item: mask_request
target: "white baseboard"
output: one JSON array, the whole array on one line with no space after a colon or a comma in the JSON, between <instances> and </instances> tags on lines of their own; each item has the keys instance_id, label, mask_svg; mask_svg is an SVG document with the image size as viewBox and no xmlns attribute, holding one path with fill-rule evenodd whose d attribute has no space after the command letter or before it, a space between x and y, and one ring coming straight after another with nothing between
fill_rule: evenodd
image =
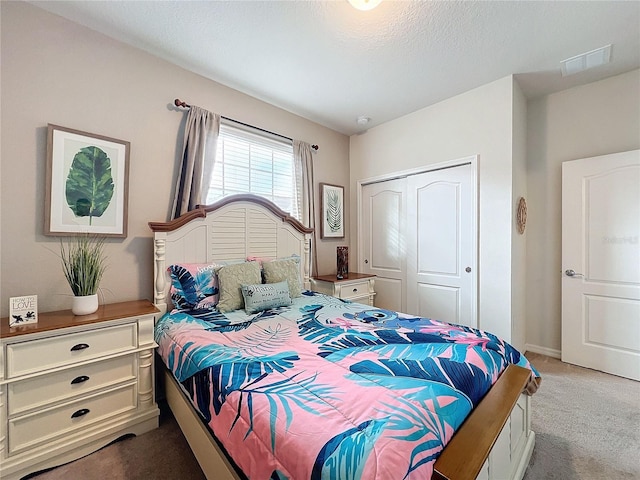
<instances>
[{"instance_id":1,"label":"white baseboard","mask_svg":"<svg viewBox=\"0 0 640 480\"><path fill-rule=\"evenodd\" d=\"M529 344L527 343L524 350L526 354L526 352L531 352L544 355L555 358L561 359L561 351L559 350L549 348L536 345Z\"/></svg>"}]
</instances>

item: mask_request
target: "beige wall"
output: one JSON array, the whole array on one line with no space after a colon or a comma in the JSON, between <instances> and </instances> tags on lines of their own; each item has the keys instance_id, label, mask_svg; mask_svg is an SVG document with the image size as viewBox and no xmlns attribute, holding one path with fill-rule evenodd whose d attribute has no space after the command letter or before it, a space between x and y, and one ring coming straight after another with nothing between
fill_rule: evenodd
<instances>
[{"instance_id":1,"label":"beige wall","mask_svg":"<svg viewBox=\"0 0 640 480\"><path fill-rule=\"evenodd\" d=\"M356 183L361 180L436 163L444 162L479 154L480 203L479 222L479 310L480 327L491 331L511 341L511 249L513 224L512 217L512 174L514 95L514 80L509 76L374 128L363 134L352 136L350 148L351 216L352 248L352 268L357 267Z\"/></svg>"},{"instance_id":2,"label":"beige wall","mask_svg":"<svg viewBox=\"0 0 640 480\"><path fill-rule=\"evenodd\" d=\"M636 149L640 148L640 69L631 72L534 100L528 103L527 185L529 206L527 233L527 347L534 351L559 356L561 344L561 163L565 161Z\"/></svg>"},{"instance_id":3,"label":"beige wall","mask_svg":"<svg viewBox=\"0 0 640 480\"><path fill-rule=\"evenodd\" d=\"M526 301L527 297L526 280L526 257L527 241L526 228L524 234L518 233L515 218L515 214L517 210L517 204L520 197L527 198L526 160L527 119L527 101L515 79L513 85L513 121L512 144L512 206L514 210L511 217L512 221L511 233L512 239L511 293L512 311L512 336L511 343L519 349L523 349L526 342Z\"/></svg>"},{"instance_id":4,"label":"beige wall","mask_svg":"<svg viewBox=\"0 0 640 480\"><path fill-rule=\"evenodd\" d=\"M1 2L1 137L1 250L0 295L2 316L8 315L8 296L38 294L40 312L70 307L70 289L65 283L57 255L58 240L43 235L46 141L46 125L50 123L131 141L130 170L129 233L125 240L108 240L109 268L102 283L106 302L152 297L152 237L146 222L167 220L179 151L177 142L185 114L170 105L175 97L250 124L319 145L321 149L315 155L316 181L348 186L348 137L182 69L141 51L22 2ZM335 272L335 242L323 242L319 245L320 273Z\"/></svg>"}]
</instances>

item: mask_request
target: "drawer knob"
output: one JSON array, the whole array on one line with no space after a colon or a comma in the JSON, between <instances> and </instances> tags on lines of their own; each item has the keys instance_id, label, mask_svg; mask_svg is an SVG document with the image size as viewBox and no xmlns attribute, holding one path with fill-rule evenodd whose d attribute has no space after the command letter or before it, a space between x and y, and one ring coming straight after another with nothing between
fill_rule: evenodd
<instances>
[{"instance_id":1,"label":"drawer knob","mask_svg":"<svg viewBox=\"0 0 640 480\"><path fill-rule=\"evenodd\" d=\"M78 410L71 415L71 418L78 418L83 416L89 413L91 411L88 409L84 408L79 410Z\"/></svg>"},{"instance_id":2,"label":"drawer knob","mask_svg":"<svg viewBox=\"0 0 640 480\"><path fill-rule=\"evenodd\" d=\"M84 375L74 378L71 382L71 384L77 384L85 382L90 379L90 377L85 375Z\"/></svg>"},{"instance_id":3,"label":"drawer knob","mask_svg":"<svg viewBox=\"0 0 640 480\"><path fill-rule=\"evenodd\" d=\"M89 348L89 345L85 343L81 343L73 346L70 350L73 351L78 351Z\"/></svg>"},{"instance_id":4,"label":"drawer knob","mask_svg":"<svg viewBox=\"0 0 640 480\"><path fill-rule=\"evenodd\" d=\"M354 287L353 292L357 292L358 290L359 289L355 288Z\"/></svg>"}]
</instances>

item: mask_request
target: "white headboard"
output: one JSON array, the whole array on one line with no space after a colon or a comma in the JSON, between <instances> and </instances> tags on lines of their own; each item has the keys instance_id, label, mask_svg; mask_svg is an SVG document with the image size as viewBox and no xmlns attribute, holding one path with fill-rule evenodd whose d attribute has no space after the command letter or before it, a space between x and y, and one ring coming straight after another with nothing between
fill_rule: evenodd
<instances>
[{"instance_id":1,"label":"white headboard","mask_svg":"<svg viewBox=\"0 0 640 480\"><path fill-rule=\"evenodd\" d=\"M170 280L166 270L169 265L177 263L203 263L227 260L245 259L250 256L265 258L274 258L298 255L301 259L301 276L304 288L310 288L310 245L312 229L308 228L266 199L252 195L236 195L227 197L212 205L199 207L169 222L150 222L149 226L154 231L154 302L163 314L166 310Z\"/></svg>"}]
</instances>

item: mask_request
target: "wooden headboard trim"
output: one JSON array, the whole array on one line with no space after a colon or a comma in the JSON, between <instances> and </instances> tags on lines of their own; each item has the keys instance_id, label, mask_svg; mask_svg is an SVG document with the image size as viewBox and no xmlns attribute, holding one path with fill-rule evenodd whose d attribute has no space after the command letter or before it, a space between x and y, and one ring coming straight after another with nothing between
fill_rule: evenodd
<instances>
[{"instance_id":1,"label":"wooden headboard trim","mask_svg":"<svg viewBox=\"0 0 640 480\"><path fill-rule=\"evenodd\" d=\"M195 209L188 212L175 219L165 222L147 222L153 232L171 232L187 224L191 221L198 218L202 218L206 216L206 212L202 206L197 206Z\"/></svg>"},{"instance_id":2,"label":"wooden headboard trim","mask_svg":"<svg viewBox=\"0 0 640 480\"><path fill-rule=\"evenodd\" d=\"M248 194L239 194L225 197L213 204L209 205L199 205L193 210L188 212L173 220L166 222L149 222L148 224L152 231L157 232L169 232L177 229L195 219L205 217L207 213L213 212L231 203L243 201L257 204L262 206L270 211L277 217L288 223L294 228L301 233L312 233L313 229L306 227L296 219L280 209L274 204L262 197Z\"/></svg>"}]
</instances>

